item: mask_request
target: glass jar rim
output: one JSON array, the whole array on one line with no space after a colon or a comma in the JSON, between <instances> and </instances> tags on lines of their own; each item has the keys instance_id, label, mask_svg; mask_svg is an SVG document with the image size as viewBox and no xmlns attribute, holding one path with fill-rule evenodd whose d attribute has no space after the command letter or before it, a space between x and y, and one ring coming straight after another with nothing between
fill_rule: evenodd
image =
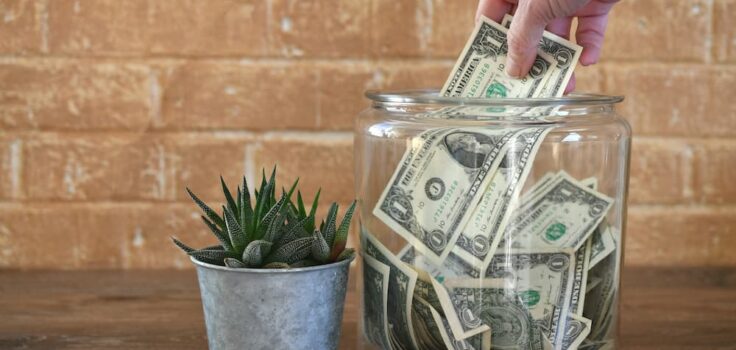
<instances>
[{"instance_id":1,"label":"glass jar rim","mask_svg":"<svg viewBox=\"0 0 736 350\"><path fill-rule=\"evenodd\" d=\"M439 89L411 89L407 90L366 90L365 96L375 102L382 103L413 104L436 104L454 106L512 106L527 107L550 106L559 106L563 105L568 106L610 105L619 103L624 100L624 96L614 95L608 95L585 93L573 93L563 97L545 98L534 98L530 99L520 98L463 98L439 96Z\"/></svg>"}]
</instances>

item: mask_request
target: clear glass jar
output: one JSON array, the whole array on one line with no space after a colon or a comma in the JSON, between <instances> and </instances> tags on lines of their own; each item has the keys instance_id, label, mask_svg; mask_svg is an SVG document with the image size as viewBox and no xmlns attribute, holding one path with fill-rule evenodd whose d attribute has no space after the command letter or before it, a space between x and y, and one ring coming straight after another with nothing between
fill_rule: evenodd
<instances>
[{"instance_id":1,"label":"clear glass jar","mask_svg":"<svg viewBox=\"0 0 736 350\"><path fill-rule=\"evenodd\" d=\"M356 126L355 150L357 195L360 208L360 330L357 349L614 349L617 343L620 270L623 254L631 128L614 110L623 97L578 94L562 98L542 99L464 99L439 97L434 90L392 92L366 92L373 105L360 114Z\"/></svg>"}]
</instances>

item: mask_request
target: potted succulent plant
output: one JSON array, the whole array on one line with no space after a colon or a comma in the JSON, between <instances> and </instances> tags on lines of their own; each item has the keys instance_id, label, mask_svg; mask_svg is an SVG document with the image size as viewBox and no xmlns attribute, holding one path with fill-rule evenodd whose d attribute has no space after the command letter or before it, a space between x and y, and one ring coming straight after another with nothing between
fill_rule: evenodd
<instances>
[{"instance_id":1,"label":"potted succulent plant","mask_svg":"<svg viewBox=\"0 0 736 350\"><path fill-rule=\"evenodd\" d=\"M297 189L298 179L289 190L276 188L275 168L268 180L265 173L252 201L246 179L233 197L225 182L220 179L226 202L220 216L187 188L187 192L204 213L202 219L221 244L200 249L194 249L172 237L175 244L189 255L197 270L210 349L336 349L338 345L350 262L354 259L355 249L345 247L355 202L347 210L338 225L338 205L333 203L323 221L318 225L315 219L319 196L318 191L308 212L301 194ZM296 190L296 203L291 200Z\"/></svg>"}]
</instances>

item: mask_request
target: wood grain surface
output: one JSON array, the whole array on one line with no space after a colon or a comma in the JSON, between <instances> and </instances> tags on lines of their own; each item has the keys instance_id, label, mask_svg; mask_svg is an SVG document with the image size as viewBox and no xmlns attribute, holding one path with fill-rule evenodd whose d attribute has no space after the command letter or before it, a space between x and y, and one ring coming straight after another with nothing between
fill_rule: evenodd
<instances>
[{"instance_id":1,"label":"wood grain surface","mask_svg":"<svg viewBox=\"0 0 736 350\"><path fill-rule=\"evenodd\" d=\"M0 271L0 349L206 349L206 337L195 271L108 271L34 272ZM624 276L621 337L623 349L736 349L736 269L647 269L626 269ZM354 349L358 335L357 294L351 289L347 300L341 344L341 349Z\"/></svg>"}]
</instances>

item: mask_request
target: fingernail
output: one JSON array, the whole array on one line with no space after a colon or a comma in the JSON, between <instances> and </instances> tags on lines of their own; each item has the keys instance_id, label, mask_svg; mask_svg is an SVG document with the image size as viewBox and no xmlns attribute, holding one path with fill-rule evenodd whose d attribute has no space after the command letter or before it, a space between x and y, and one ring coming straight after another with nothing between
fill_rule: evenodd
<instances>
[{"instance_id":1,"label":"fingernail","mask_svg":"<svg viewBox=\"0 0 736 350\"><path fill-rule=\"evenodd\" d=\"M521 78L521 67L513 61L507 59L507 63L505 71L508 76L515 78Z\"/></svg>"}]
</instances>

